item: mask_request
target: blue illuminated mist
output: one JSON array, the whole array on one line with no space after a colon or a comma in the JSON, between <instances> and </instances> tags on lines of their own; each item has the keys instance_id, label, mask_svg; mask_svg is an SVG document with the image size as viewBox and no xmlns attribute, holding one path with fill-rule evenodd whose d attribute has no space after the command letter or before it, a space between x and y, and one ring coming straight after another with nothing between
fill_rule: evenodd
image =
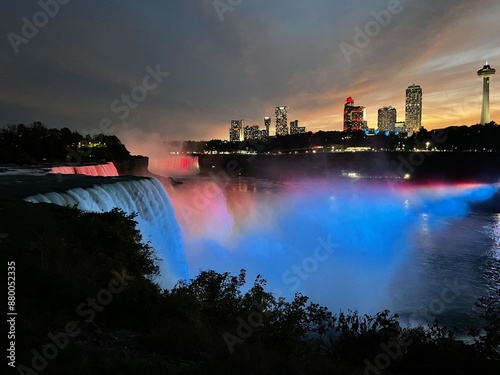
<instances>
[{"instance_id":1,"label":"blue illuminated mist","mask_svg":"<svg viewBox=\"0 0 500 375\"><path fill-rule=\"evenodd\" d=\"M223 187L210 180L185 182L181 189L171 189L170 194L179 220L183 228L186 254L192 278L201 268L236 273L242 268L246 269L250 280L258 274L268 280L269 289L288 298L298 291L335 311L351 309L372 313L391 306L390 284L406 272L408 255L415 249L415 239L422 231L439 230L442 226L467 216L470 212L469 203L489 199L498 189L493 185L452 185L417 187L390 184L378 185L363 183L315 181L276 184L257 180L242 180Z\"/></svg>"}]
</instances>

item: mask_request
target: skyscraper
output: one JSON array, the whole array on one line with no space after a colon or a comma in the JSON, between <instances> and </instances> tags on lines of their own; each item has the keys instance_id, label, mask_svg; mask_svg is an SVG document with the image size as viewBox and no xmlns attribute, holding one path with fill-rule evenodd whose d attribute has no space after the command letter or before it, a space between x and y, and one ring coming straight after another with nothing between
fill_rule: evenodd
<instances>
[{"instance_id":1,"label":"skyscraper","mask_svg":"<svg viewBox=\"0 0 500 375\"><path fill-rule=\"evenodd\" d=\"M249 126L245 126L244 129L244 139L245 141L249 140L253 140L261 138L260 137L259 130L259 126L254 124L255 125Z\"/></svg>"},{"instance_id":2,"label":"skyscraper","mask_svg":"<svg viewBox=\"0 0 500 375\"><path fill-rule=\"evenodd\" d=\"M414 84L409 86L406 90L406 99L405 118L405 122L407 131L413 133L419 131L422 125L422 90L420 86Z\"/></svg>"},{"instance_id":3,"label":"skyscraper","mask_svg":"<svg viewBox=\"0 0 500 375\"><path fill-rule=\"evenodd\" d=\"M349 96L346 100L344 104L344 114L343 118L344 124L344 131L362 130L368 126L365 120L365 107L361 106L355 106L353 98Z\"/></svg>"},{"instance_id":4,"label":"skyscraper","mask_svg":"<svg viewBox=\"0 0 500 375\"><path fill-rule=\"evenodd\" d=\"M490 122L490 114L489 91L489 87L490 79L496 72L496 70L490 67L487 61L481 70L477 71L478 76L483 79L483 97L482 104L481 117L480 124L486 124Z\"/></svg>"},{"instance_id":5,"label":"skyscraper","mask_svg":"<svg viewBox=\"0 0 500 375\"><path fill-rule=\"evenodd\" d=\"M284 106L280 106L282 107L276 107L275 111L276 119L276 136L283 136L288 135L287 113L288 107Z\"/></svg>"},{"instance_id":6,"label":"skyscraper","mask_svg":"<svg viewBox=\"0 0 500 375\"><path fill-rule=\"evenodd\" d=\"M270 135L271 118L266 116L265 118L264 116L264 123L265 129L267 133L267 137L271 136Z\"/></svg>"},{"instance_id":7,"label":"skyscraper","mask_svg":"<svg viewBox=\"0 0 500 375\"><path fill-rule=\"evenodd\" d=\"M395 130L397 119L397 112L395 108L391 106L387 106L379 109L378 112L378 131L387 131L394 132Z\"/></svg>"},{"instance_id":8,"label":"skyscraper","mask_svg":"<svg viewBox=\"0 0 500 375\"><path fill-rule=\"evenodd\" d=\"M299 124L298 120L296 120L290 122L290 135L295 134L301 134L305 133L305 127L300 127L298 126Z\"/></svg>"},{"instance_id":9,"label":"skyscraper","mask_svg":"<svg viewBox=\"0 0 500 375\"><path fill-rule=\"evenodd\" d=\"M395 127L395 132L403 133L407 133L407 131L406 126L404 121L399 121L401 122L396 122Z\"/></svg>"},{"instance_id":10,"label":"skyscraper","mask_svg":"<svg viewBox=\"0 0 500 375\"><path fill-rule=\"evenodd\" d=\"M229 132L229 138L230 142L239 142L244 140L244 120L242 119L240 120L232 120L231 122L231 126Z\"/></svg>"}]
</instances>

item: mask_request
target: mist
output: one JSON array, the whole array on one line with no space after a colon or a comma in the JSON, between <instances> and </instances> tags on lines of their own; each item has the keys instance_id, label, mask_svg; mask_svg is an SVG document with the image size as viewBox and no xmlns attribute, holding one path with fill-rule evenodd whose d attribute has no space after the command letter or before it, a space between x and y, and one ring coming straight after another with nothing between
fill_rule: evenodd
<instances>
[{"instance_id":1,"label":"mist","mask_svg":"<svg viewBox=\"0 0 500 375\"><path fill-rule=\"evenodd\" d=\"M149 158L148 170L153 173L162 176L170 177L196 175L199 171L198 158L184 153L184 142L173 140L159 133L149 133L137 128L133 128L128 130L122 130L118 133L119 137L131 153L137 155L147 155Z\"/></svg>"},{"instance_id":2,"label":"mist","mask_svg":"<svg viewBox=\"0 0 500 375\"><path fill-rule=\"evenodd\" d=\"M488 200L498 189L492 185L458 184L427 186L405 185L389 183L375 183L318 179L303 181L272 182L254 179L236 179L219 181L208 178L184 179L184 184L176 187L166 186L183 233L185 252L191 279L202 269L213 269L219 272L238 273L242 268L247 270L247 281L251 281L260 273L268 282L268 288L278 296L292 297L297 292L307 295L314 301L327 306L333 311L352 309L365 313L373 313L392 306L391 285L405 274L409 258L415 250L415 239L424 231L439 231L441 227L460 220L470 213L470 203Z\"/></svg>"}]
</instances>

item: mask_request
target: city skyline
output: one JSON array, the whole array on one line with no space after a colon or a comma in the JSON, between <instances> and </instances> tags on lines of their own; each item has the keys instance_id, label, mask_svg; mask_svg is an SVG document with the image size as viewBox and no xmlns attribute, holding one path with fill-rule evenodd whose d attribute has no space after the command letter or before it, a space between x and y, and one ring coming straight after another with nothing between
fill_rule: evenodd
<instances>
[{"instance_id":1,"label":"city skyline","mask_svg":"<svg viewBox=\"0 0 500 375\"><path fill-rule=\"evenodd\" d=\"M274 133L274 106L285 103L293 112L293 120L298 119L309 131L342 130L343 103L349 95L365 108L369 128L376 127L379 108L387 104L397 108L402 118L406 101L401 89L417 82L425 91L422 125L429 129L457 125L471 125L479 122L482 96L482 83L475 72L486 60L494 67L500 65L500 48L495 43L500 27L495 21L500 13L500 4L492 0L483 0L473 4L464 0L447 0L431 4L406 0L396 1L347 2L318 0L314 5L297 0L269 2L261 0L231 5L230 10L219 15L212 2L98 2L91 0L83 4L74 1L59 5L58 13L26 37L25 20L32 23L34 14L42 11L38 3L6 2L1 4L3 42L0 47L3 71L0 81L4 89L0 95L0 115L2 125L40 121L52 127L66 127L79 132L99 130L116 134L137 153L146 153L156 141L160 147L167 139L226 139L229 120L244 118L248 124L261 124L265 115L273 118L271 133ZM500 84L492 78L490 90L490 111L492 120L500 120Z\"/></svg>"},{"instance_id":2,"label":"city skyline","mask_svg":"<svg viewBox=\"0 0 500 375\"><path fill-rule=\"evenodd\" d=\"M306 133L306 126L299 126L299 120L295 120L288 122L288 106L277 106L275 109L275 118L274 135L271 131L271 117L267 116L263 117L263 128L261 123L249 125L245 125L245 119L237 120L232 120L229 129L229 142L239 142L254 139L261 139L261 140L276 136L283 136Z\"/></svg>"},{"instance_id":3,"label":"city skyline","mask_svg":"<svg viewBox=\"0 0 500 375\"><path fill-rule=\"evenodd\" d=\"M367 121L366 106L354 106L354 101L352 97L348 97L344 102L342 121L343 125L341 130L345 131L350 130L366 130L375 129L383 131L404 132L415 133L424 126L422 119L423 117L423 91L421 86L414 83L406 88L404 112L404 120L397 118L397 109L391 105L382 107L377 110L377 121L375 126ZM485 124L491 122L490 111L490 79L497 71L486 62L482 69L477 71L477 75L483 79L483 89L481 110L481 114L479 124ZM275 136L282 136L301 133L305 133L305 127L298 128L298 120L290 121L290 127L288 127L287 116L289 106L285 106L275 107ZM267 130L267 136L272 136L269 131L270 117L266 116L263 120ZM232 121L230 131L229 141L235 142L235 138L231 136L234 121ZM339 129L316 129L319 131L330 131ZM454 125L445 125L440 127L431 128L429 129L441 128ZM296 130L292 132L292 126L295 126ZM474 125L472 124L460 124L463 125ZM263 138L260 134L258 138Z\"/></svg>"},{"instance_id":4,"label":"city skyline","mask_svg":"<svg viewBox=\"0 0 500 375\"><path fill-rule=\"evenodd\" d=\"M398 121L397 113L397 109L391 106L385 106L378 109L377 114L377 122L376 126L367 123L366 116L366 108L363 106L355 105L353 97L349 97L344 101L343 120L343 131L367 130L378 129L376 130L395 132L406 132L413 133L418 131L422 127L423 95L422 89L420 85L412 84L406 89L405 102L405 121ZM270 131L271 118L267 116L264 119L265 133L256 132L253 137L245 134L251 134L250 126L244 126L244 119L238 120L231 120L231 125L229 129L229 142L236 142L251 139L262 139L272 136L283 136L304 133L306 132L306 127L298 127L298 120L290 121L288 126L288 106L279 106L275 108L275 131L274 135ZM255 124L251 126L258 130L260 125ZM321 131L329 131L333 129L318 129ZM487 74L494 74L494 68L493 73L489 72ZM489 102L488 104L488 115L489 113Z\"/></svg>"}]
</instances>

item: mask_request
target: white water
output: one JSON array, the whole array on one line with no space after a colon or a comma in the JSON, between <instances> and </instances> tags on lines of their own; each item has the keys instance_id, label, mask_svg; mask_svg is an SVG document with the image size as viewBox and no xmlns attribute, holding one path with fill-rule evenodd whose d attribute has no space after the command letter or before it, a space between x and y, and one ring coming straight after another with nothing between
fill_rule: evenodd
<instances>
[{"instance_id":1,"label":"white water","mask_svg":"<svg viewBox=\"0 0 500 375\"><path fill-rule=\"evenodd\" d=\"M105 164L90 165L84 166L62 166L52 167L49 172L53 174L78 174L94 176L119 176L118 172L115 166L112 162L109 162Z\"/></svg>"},{"instance_id":2,"label":"white water","mask_svg":"<svg viewBox=\"0 0 500 375\"><path fill-rule=\"evenodd\" d=\"M52 192L28 197L26 201L37 203L43 202L61 205L76 205L84 211L97 212L105 212L117 207L130 214L134 212L138 214L136 220L144 242L150 241L152 246L156 251L156 255L161 259L160 266L160 277L156 280L161 287L166 288L172 287L178 279L183 279L187 277L187 267L183 251L181 230L178 224L168 195L158 180L151 178L145 178L140 180L116 182L108 184L97 185L91 188L79 188L71 189L63 193Z\"/></svg>"}]
</instances>

